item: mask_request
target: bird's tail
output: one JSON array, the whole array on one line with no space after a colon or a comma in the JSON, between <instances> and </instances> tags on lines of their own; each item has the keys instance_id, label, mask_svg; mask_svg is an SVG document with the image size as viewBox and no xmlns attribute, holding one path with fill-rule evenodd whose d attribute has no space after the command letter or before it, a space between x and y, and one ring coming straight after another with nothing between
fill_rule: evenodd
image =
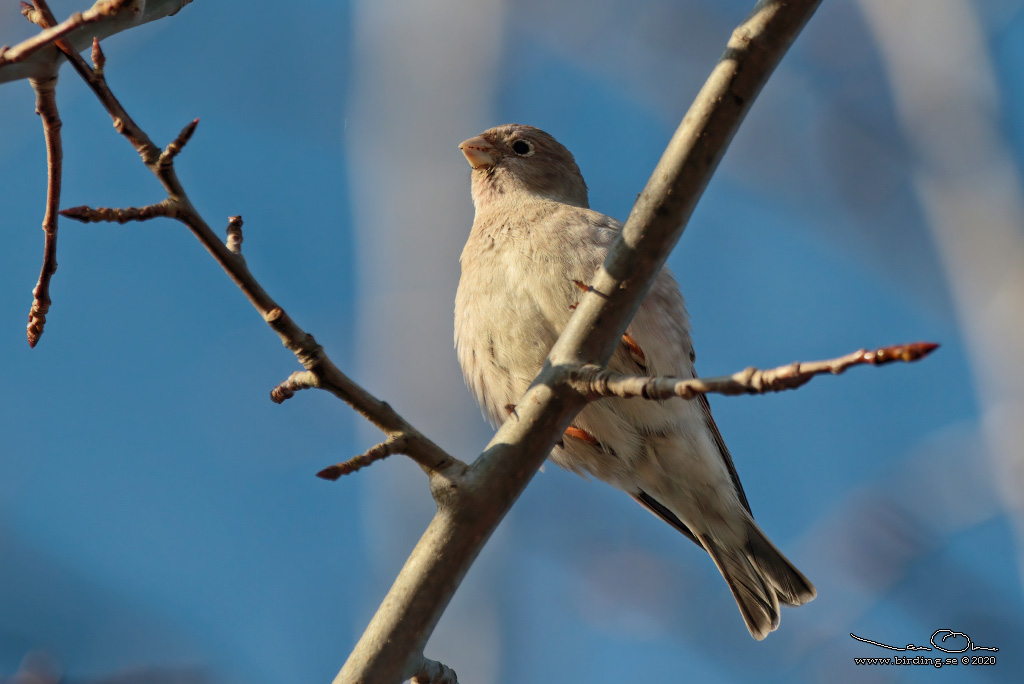
<instances>
[{"instance_id":1,"label":"bird's tail","mask_svg":"<svg viewBox=\"0 0 1024 684\"><path fill-rule=\"evenodd\" d=\"M697 539L710 555L729 586L749 631L755 640L762 640L779 625L779 603L796 606L808 602L816 597L816 590L809 580L777 549L752 519L747 519L747 542L745 546L732 546L720 544L706 534L697 534Z\"/></svg>"}]
</instances>

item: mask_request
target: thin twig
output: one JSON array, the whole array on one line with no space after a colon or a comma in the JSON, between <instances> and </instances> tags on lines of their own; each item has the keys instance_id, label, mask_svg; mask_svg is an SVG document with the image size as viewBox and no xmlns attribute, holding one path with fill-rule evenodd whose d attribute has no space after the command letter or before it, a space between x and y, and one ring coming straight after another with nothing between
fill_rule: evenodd
<instances>
[{"instance_id":1,"label":"thin twig","mask_svg":"<svg viewBox=\"0 0 1024 684\"><path fill-rule=\"evenodd\" d=\"M47 157L47 190L45 211L42 226L44 233L44 254L39 278L33 290L33 300L28 318L27 340L30 347L35 347L43 333L47 315L51 304L49 288L51 278L57 268L57 211L60 200L62 169L62 145L60 132L62 125L57 108L55 89L57 78L56 73L49 78L41 80L29 79L36 95L36 111L42 120Z\"/></svg>"},{"instance_id":2,"label":"thin twig","mask_svg":"<svg viewBox=\"0 0 1024 684\"><path fill-rule=\"evenodd\" d=\"M184 127L177 137L169 144L160 155L157 163L163 166L168 166L184 147L193 135L199 122L198 117ZM96 40L95 44L98 50L99 43Z\"/></svg>"},{"instance_id":3,"label":"thin twig","mask_svg":"<svg viewBox=\"0 0 1024 684\"><path fill-rule=\"evenodd\" d=\"M348 460L325 468L317 473L317 477L333 481L352 473L377 461L392 455L406 453L409 448L411 441L407 436L396 436L376 445L360 455Z\"/></svg>"},{"instance_id":4,"label":"thin twig","mask_svg":"<svg viewBox=\"0 0 1024 684\"><path fill-rule=\"evenodd\" d=\"M727 395L760 394L794 389L803 385L816 375L825 374L837 375L856 365L882 365L896 361L911 362L924 358L939 346L933 343L920 342L869 350L863 349L831 360L808 362L797 362L772 369L761 370L751 367L730 376L684 379L669 377L654 377L630 375L609 371L599 366L587 365L569 371L570 383L578 391L591 399L610 397L631 398L635 397L653 400L663 400L675 397L690 399L700 394L715 393Z\"/></svg>"},{"instance_id":5,"label":"thin twig","mask_svg":"<svg viewBox=\"0 0 1024 684\"><path fill-rule=\"evenodd\" d=\"M395 454L405 454L421 465L431 470L446 470L453 479L469 467L459 460L449 456L447 461L441 466L435 465L433 444L417 431L407 432L387 432L389 438L366 452L347 461L330 466L318 472L317 476L323 479L336 480L374 462ZM279 404L293 397L296 392L308 389L331 389L321 384L321 378L313 371L296 371L285 381L276 386L271 392L271 400Z\"/></svg>"},{"instance_id":6,"label":"thin twig","mask_svg":"<svg viewBox=\"0 0 1024 684\"><path fill-rule=\"evenodd\" d=\"M76 29L114 15L131 0L103 0L84 12L75 12L66 20L50 27L13 47L0 47L0 67L23 61L39 50L59 40ZM39 25L39 16L34 6L22 1L21 6L22 14L30 21Z\"/></svg>"},{"instance_id":7,"label":"thin twig","mask_svg":"<svg viewBox=\"0 0 1024 684\"><path fill-rule=\"evenodd\" d=\"M58 212L63 216L85 223L102 222L116 222L122 224L132 221L145 221L160 217L172 216L173 208L167 200L143 207L112 208L80 206L65 209Z\"/></svg>"},{"instance_id":8,"label":"thin twig","mask_svg":"<svg viewBox=\"0 0 1024 684\"><path fill-rule=\"evenodd\" d=\"M74 69L92 90L112 118L115 129L129 140L148 167L159 159L161 152L128 114L107 85L102 68L93 69L89 67L84 58L68 44L66 40L61 39L54 43L62 51ZM56 21L45 0L34 0L37 13L32 20L44 27L55 25ZM93 54L98 66L102 66L104 59L97 40L93 38Z\"/></svg>"},{"instance_id":9,"label":"thin twig","mask_svg":"<svg viewBox=\"0 0 1024 684\"><path fill-rule=\"evenodd\" d=\"M295 392L318 387L318 381L316 375L309 371L297 371L292 373L289 378L272 389L271 394L271 400L275 403L280 404L294 396Z\"/></svg>"}]
</instances>

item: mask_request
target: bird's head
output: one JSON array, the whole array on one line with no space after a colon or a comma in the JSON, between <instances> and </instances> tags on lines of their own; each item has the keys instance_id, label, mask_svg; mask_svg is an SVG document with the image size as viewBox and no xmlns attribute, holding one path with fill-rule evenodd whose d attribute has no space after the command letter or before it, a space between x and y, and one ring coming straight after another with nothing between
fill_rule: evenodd
<instances>
[{"instance_id":1,"label":"bird's head","mask_svg":"<svg viewBox=\"0 0 1024 684\"><path fill-rule=\"evenodd\" d=\"M461 143L459 147L472 167L472 191L474 202L478 207L502 196L524 193L582 207L588 207L587 187L571 153L548 133L534 127L520 124L506 124L488 130Z\"/></svg>"}]
</instances>

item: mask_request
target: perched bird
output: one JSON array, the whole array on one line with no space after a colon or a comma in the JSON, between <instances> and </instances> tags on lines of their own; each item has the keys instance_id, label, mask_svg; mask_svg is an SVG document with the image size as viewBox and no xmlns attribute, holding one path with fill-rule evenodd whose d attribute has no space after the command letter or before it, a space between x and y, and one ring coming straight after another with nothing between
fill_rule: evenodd
<instances>
[{"instance_id":1,"label":"perched bird","mask_svg":"<svg viewBox=\"0 0 1024 684\"><path fill-rule=\"evenodd\" d=\"M476 217L461 257L461 277L455 301L455 345L466 382L494 425L505 421L538 372L552 346L568 322L581 293L580 285L589 283L623 224L588 208L588 189L571 153L547 133L531 126L511 124L495 127L459 145L471 167L471 188ZM781 554L755 522L729 452L712 418L705 396L689 401L677 398L664 401L612 398L592 402L579 413L549 457L557 465L582 475L591 475L622 490L705 549L729 585L751 636L760 641L779 624L779 604L800 605L816 597L814 586ZM694 377L694 356L683 298L669 270L662 269L607 366L614 371L637 375Z\"/></svg>"}]
</instances>

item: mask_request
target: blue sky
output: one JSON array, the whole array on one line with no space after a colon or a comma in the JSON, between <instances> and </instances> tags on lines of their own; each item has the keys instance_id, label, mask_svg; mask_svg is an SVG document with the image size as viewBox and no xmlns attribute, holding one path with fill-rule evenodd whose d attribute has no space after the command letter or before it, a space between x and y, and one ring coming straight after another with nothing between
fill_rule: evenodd
<instances>
[{"instance_id":1,"label":"blue sky","mask_svg":"<svg viewBox=\"0 0 1024 684\"><path fill-rule=\"evenodd\" d=\"M688 300L702 375L835 356L858 348L925 339L943 347L923 364L851 371L782 395L711 399L760 525L819 588L816 602L783 613L781 628L763 643L752 642L720 577L705 554L616 491L549 467L536 477L475 565L427 649L470 682L657 681L689 675L707 682L932 681L931 668L858 669L852 658L877 654L849 638L851 632L893 644L924 643L936 628L953 628L999 650L997 666L943 673L956 682L1016 681L1022 671L1020 536L1009 510L1016 486L999 464L1020 462L1019 447L992 453L992 386L979 381L986 347L966 310L920 189L930 157L918 144L862 3L836 0L820 10L757 102L669 262ZM313 474L376 443L376 432L330 395L306 392L277 407L268 392L298 366L186 229L169 221L85 226L62 221L51 312L41 343L30 351L23 332L41 255L46 160L30 87L22 81L0 86L3 249L0 253L0 355L6 387L0 413L0 682L15 673L27 652L49 652L72 682L149 667L199 673L213 682L327 681L340 667L432 513L425 477L399 457L332 484ZM247 264L277 301L324 345L336 363L458 457L471 460L492 434L463 386L451 344L451 312L461 247L472 220L467 167L456 145L492 125L516 120L546 128L575 153L596 209L624 219L678 121L750 2L500 2L423 4L310 2L299 8L261 1L246 3L193 2L177 15L104 41L110 85L153 139L162 145L196 116L201 125L176 165L194 203L214 227L242 213ZM159 200L162 192L84 86L65 69L58 89L65 148L63 205L138 206ZM1018 178L1024 153L1024 108L1019 83L1024 56L1024 4L1001 2L938 4L969 11L998 95L986 116ZM30 35L11 8L0 21L0 44ZM981 243L990 227L982 222L961 227ZM1015 202L1023 189L1012 181L996 201ZM59 17L81 7L73 2L51 2Z\"/></svg>"}]
</instances>

